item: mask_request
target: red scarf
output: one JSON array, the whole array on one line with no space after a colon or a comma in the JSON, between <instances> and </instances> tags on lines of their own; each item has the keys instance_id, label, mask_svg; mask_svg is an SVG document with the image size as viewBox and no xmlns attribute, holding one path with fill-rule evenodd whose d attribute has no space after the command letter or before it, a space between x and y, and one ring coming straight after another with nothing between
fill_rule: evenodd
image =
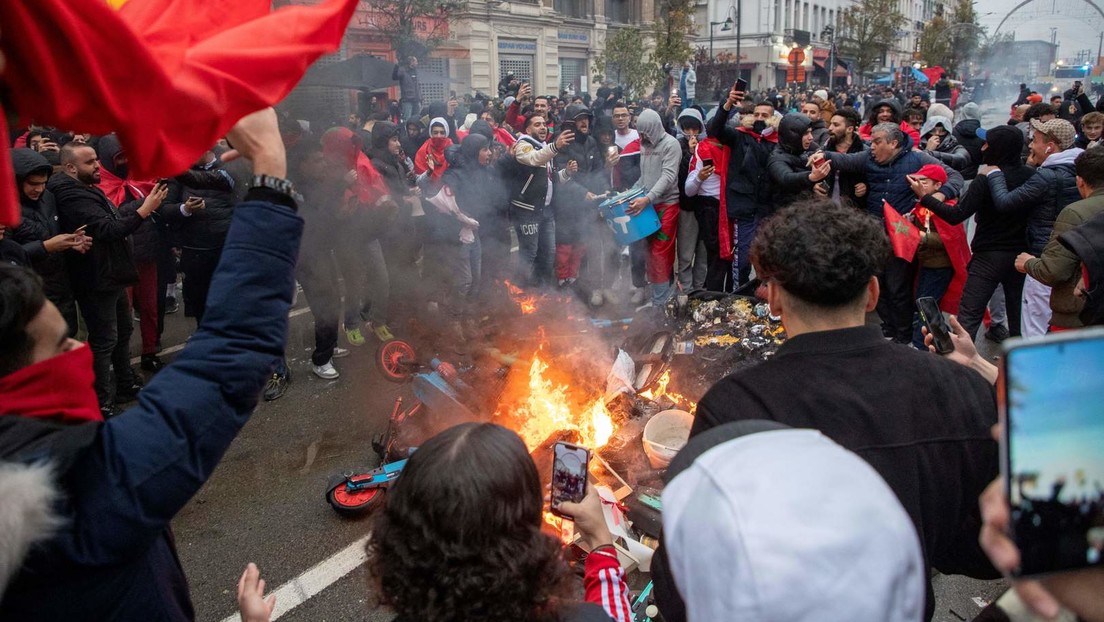
<instances>
[{"instance_id":1,"label":"red scarf","mask_svg":"<svg viewBox=\"0 0 1104 622\"><path fill-rule=\"evenodd\" d=\"M434 181L439 180L448 167L445 155L445 149L454 143L447 137L430 137L419 149L416 154L414 162L414 170L416 174L420 175L430 169L426 158L431 155L435 162L435 166L430 176Z\"/></svg>"},{"instance_id":2,"label":"red scarf","mask_svg":"<svg viewBox=\"0 0 1104 622\"><path fill-rule=\"evenodd\" d=\"M20 369L0 379L0 414L39 418L55 418L64 423L78 423L103 420L96 395L93 389L94 376L91 350L86 344L69 351Z\"/></svg>"},{"instance_id":3,"label":"red scarf","mask_svg":"<svg viewBox=\"0 0 1104 622\"><path fill-rule=\"evenodd\" d=\"M719 254L721 259L732 260L734 256L734 252L732 236L733 231L727 216L727 194L728 168L731 151L729 147L723 145L715 138L708 137L702 140L699 144L690 164L690 170L695 169L697 158L712 159L714 164L714 168L720 179L721 188L719 194L719 217L718 224Z\"/></svg>"},{"instance_id":4,"label":"red scarf","mask_svg":"<svg viewBox=\"0 0 1104 622\"><path fill-rule=\"evenodd\" d=\"M940 238L952 264L954 275L946 291L940 300L940 308L948 313L957 315L967 276L967 268L971 258L971 254L964 227L961 223L954 226L917 204L918 219L929 217ZM949 206L955 205L957 201L952 199L945 202Z\"/></svg>"},{"instance_id":5,"label":"red scarf","mask_svg":"<svg viewBox=\"0 0 1104 622\"><path fill-rule=\"evenodd\" d=\"M144 199L155 186L155 182L150 181L138 182L120 178L102 166L100 170L101 178L99 186L106 196L117 208L131 200ZM127 197L129 191L130 197Z\"/></svg>"}]
</instances>

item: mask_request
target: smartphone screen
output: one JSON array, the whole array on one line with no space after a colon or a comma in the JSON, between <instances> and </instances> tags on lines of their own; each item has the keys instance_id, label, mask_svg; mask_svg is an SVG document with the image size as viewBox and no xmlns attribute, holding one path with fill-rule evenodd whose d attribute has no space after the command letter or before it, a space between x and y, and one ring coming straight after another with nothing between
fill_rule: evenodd
<instances>
[{"instance_id":1,"label":"smartphone screen","mask_svg":"<svg viewBox=\"0 0 1104 622\"><path fill-rule=\"evenodd\" d=\"M929 332L933 337L933 344L938 354L948 354L954 351L950 327L943 315L935 299L931 297L923 297L915 300L920 313L921 319L927 327Z\"/></svg>"},{"instance_id":2,"label":"smartphone screen","mask_svg":"<svg viewBox=\"0 0 1104 622\"><path fill-rule=\"evenodd\" d=\"M578 503L585 497L590 453L587 449L576 445L564 442L556 442L553 448L553 464L551 496L552 508L553 513L559 515L556 508L560 502L567 501Z\"/></svg>"},{"instance_id":3,"label":"smartphone screen","mask_svg":"<svg viewBox=\"0 0 1104 622\"><path fill-rule=\"evenodd\" d=\"M703 158L702 160L702 164L703 168L713 166L713 160L708 158Z\"/></svg>"},{"instance_id":4,"label":"smartphone screen","mask_svg":"<svg viewBox=\"0 0 1104 622\"><path fill-rule=\"evenodd\" d=\"M744 92L746 93L748 85L747 81L741 78L740 78L735 81L733 88L739 92Z\"/></svg>"},{"instance_id":5,"label":"smartphone screen","mask_svg":"<svg viewBox=\"0 0 1104 622\"><path fill-rule=\"evenodd\" d=\"M1020 342L1009 346L1004 361L1004 375L1000 392L1005 421L1002 455L1007 496L1010 502L1012 537L1021 552L1020 576L1104 565L1104 411L1101 407L1101 397L1104 393L1104 330L1085 330L1061 334L1040 342Z\"/></svg>"}]
</instances>

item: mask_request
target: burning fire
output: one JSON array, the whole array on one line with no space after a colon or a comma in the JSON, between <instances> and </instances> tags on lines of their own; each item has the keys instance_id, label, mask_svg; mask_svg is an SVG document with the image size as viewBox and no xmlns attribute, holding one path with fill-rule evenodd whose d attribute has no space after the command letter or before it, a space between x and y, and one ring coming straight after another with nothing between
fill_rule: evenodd
<instances>
[{"instance_id":1,"label":"burning fire","mask_svg":"<svg viewBox=\"0 0 1104 622\"><path fill-rule=\"evenodd\" d=\"M593 401L583 408L579 408L580 400L571 398L568 385L556 383L546 375L550 367L541 357L539 350L534 356L529 371L527 394L511 405L513 414L519 421L519 434L532 451L552 435L565 430L573 430L579 433L581 445L597 450L606 445L613 433L613 421L601 398Z\"/></svg>"},{"instance_id":2,"label":"burning fire","mask_svg":"<svg viewBox=\"0 0 1104 622\"><path fill-rule=\"evenodd\" d=\"M530 294L526 294L522 289L514 285L509 280L504 280L504 284L511 298L519 307L523 315L528 315L534 313L537 309L536 300L536 296Z\"/></svg>"},{"instance_id":3,"label":"burning fire","mask_svg":"<svg viewBox=\"0 0 1104 622\"><path fill-rule=\"evenodd\" d=\"M680 394L667 389L671 379L671 374L670 370L666 370L656 382L656 386L652 389L640 393L640 396L646 399L654 401L661 397L665 397L678 405L686 407L687 411L693 413L696 409L696 403Z\"/></svg>"}]
</instances>

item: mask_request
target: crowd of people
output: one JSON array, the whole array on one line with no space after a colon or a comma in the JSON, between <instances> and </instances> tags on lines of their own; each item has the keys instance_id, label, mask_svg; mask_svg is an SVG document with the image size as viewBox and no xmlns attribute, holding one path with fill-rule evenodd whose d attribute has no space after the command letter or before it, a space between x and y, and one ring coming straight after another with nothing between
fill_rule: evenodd
<instances>
[{"instance_id":1,"label":"crowd of people","mask_svg":"<svg viewBox=\"0 0 1104 622\"><path fill-rule=\"evenodd\" d=\"M886 91L880 99L822 89L792 97L730 90L715 109L696 106L690 71L679 72L673 93L633 100L619 86L601 86L593 96L536 96L529 83L505 75L497 99L421 103L414 59L395 71L403 93L400 106L320 130L268 109L247 117L183 173L160 181L132 179L120 140L31 125L14 131L11 155L24 218L0 240L0 380L6 416L0 417L0 459L16 464L32 490L55 487L66 496L24 494L33 528L4 554L0 616L6 619L193 619L194 614L168 523L205 482L259 400L283 396L290 376L283 352L296 280L312 311L315 338L311 371L324 380L340 377L333 361L370 339L388 340L409 319L434 318L458 355L476 339L475 319L509 280L526 289L569 289L592 307L623 302L661 310L679 290L746 291L754 280L789 337L771 360L717 381L698 406L690 443L667 472L662 537L654 566L657 601L665 620L931 619L934 609L929 570L993 579L1016 568L998 478L996 371L972 346L989 310L991 340L1101 324L1101 256L1104 234L1104 119L1076 84L1058 104L1015 105L1007 124L983 129L978 104ZM596 490L557 509L575 520L586 556L583 600L576 593L558 542L540 531L543 491L533 462L517 434L493 424L464 424L432 437L414 454L375 525L368 551L374 591L405 620L630 620L628 592ZM1086 620L1104 620L1100 571L1021 586L1030 606L1051 615L1060 601ZM654 209L660 230L623 248L597 209L602 202L628 190L627 215ZM928 295L956 317L953 356L931 355L913 302ZM187 347L167 366L158 355L165 314L176 310L177 272L183 272L183 310L198 326ZM252 565L238 586L243 620L268 620L273 608ZM130 363L132 308L138 311L146 383ZM43 458L53 462L53 472L33 472ZM74 340L83 322L88 348Z\"/></svg>"}]
</instances>

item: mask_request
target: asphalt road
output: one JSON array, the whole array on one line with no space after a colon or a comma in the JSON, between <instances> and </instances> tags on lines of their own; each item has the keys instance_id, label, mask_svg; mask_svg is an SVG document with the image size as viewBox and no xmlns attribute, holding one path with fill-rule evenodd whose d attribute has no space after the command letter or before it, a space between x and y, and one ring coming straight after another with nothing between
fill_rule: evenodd
<instances>
[{"instance_id":1,"label":"asphalt road","mask_svg":"<svg viewBox=\"0 0 1104 622\"><path fill-rule=\"evenodd\" d=\"M235 593L237 580L248 561L257 562L270 589L284 585L334 556L369 532L369 521L345 520L334 513L323 498L329 476L362 466L378 464L370 442L372 435L383 430L394 398L409 388L384 382L373 366L374 343L352 350L351 355L335 362L342 376L336 381L323 381L311 375L309 355L313 345L312 318L301 297L291 321L288 355L293 378L289 391L281 400L262 403L227 453L208 483L174 521L178 547L189 580L198 620L221 620L236 613ZM321 567L310 586L295 585L284 590L292 602L305 601L280 616L286 620L390 620L388 612L374 606L363 564L330 584L332 561ZM983 582L960 577L938 576L935 580L937 603L935 621L950 622L973 619L982 604L996 597L1006 588L1003 581ZM185 341L194 324L181 313L168 316L164 344L169 350ZM1003 122L1004 108L987 105L984 127ZM984 338L978 342L989 355L997 351ZM302 598L306 593L322 588L314 597Z\"/></svg>"}]
</instances>

